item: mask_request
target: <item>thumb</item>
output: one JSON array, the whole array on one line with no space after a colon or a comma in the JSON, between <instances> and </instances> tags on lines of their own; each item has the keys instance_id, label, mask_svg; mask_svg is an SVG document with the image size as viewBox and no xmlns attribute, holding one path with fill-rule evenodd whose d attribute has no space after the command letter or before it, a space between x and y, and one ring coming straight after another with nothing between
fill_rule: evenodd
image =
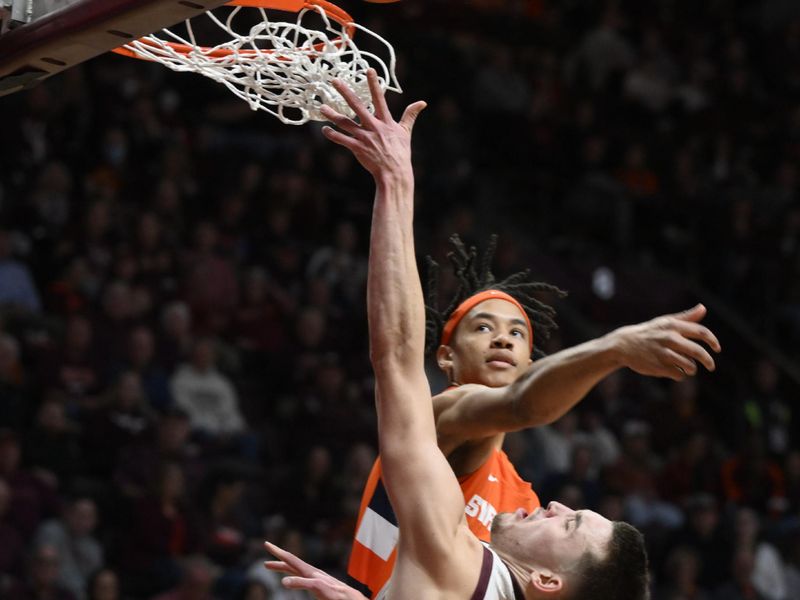
<instances>
[{"instance_id":1,"label":"thumb","mask_svg":"<svg viewBox=\"0 0 800 600\"><path fill-rule=\"evenodd\" d=\"M679 319L687 321L698 322L702 320L707 315L707 308L701 303L698 304L687 310L674 314L673 316Z\"/></svg>"},{"instance_id":2,"label":"thumb","mask_svg":"<svg viewBox=\"0 0 800 600\"><path fill-rule=\"evenodd\" d=\"M406 108L399 123L411 133L417 118L422 111L427 107L427 103L423 101L417 101Z\"/></svg>"}]
</instances>

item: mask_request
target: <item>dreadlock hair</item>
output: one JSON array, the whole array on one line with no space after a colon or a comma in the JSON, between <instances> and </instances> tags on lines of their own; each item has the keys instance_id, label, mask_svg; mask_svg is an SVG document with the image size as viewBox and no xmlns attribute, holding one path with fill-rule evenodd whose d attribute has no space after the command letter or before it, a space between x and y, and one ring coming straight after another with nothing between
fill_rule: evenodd
<instances>
[{"instance_id":1,"label":"dreadlock hair","mask_svg":"<svg viewBox=\"0 0 800 600\"><path fill-rule=\"evenodd\" d=\"M428 268L426 303L426 352L433 354L439 346L444 325L458 306L466 299L482 291L493 289L507 293L516 299L522 306L535 329L535 339L548 339L552 331L558 328L554 320L556 313L554 308L542 302L532 295L537 292L547 292L556 294L560 298L566 297L566 293L557 287L548 283L529 281L530 270L518 272L498 282L491 270L491 263L497 247L497 235L493 234L483 255L478 261L477 249L473 246L467 248L458 234L452 234L449 240L454 249L447 256L459 281L459 286L455 295L445 310L439 311L438 284L439 265L430 256L426 257ZM545 355L540 349L534 347L533 356L538 358Z\"/></svg>"}]
</instances>

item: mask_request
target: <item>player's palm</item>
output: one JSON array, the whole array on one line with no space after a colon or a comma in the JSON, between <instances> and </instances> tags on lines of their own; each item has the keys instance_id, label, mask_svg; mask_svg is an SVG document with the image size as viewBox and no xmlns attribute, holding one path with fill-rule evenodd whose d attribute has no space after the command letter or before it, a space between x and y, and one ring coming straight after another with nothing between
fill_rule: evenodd
<instances>
[{"instance_id":1,"label":"player's palm","mask_svg":"<svg viewBox=\"0 0 800 600\"><path fill-rule=\"evenodd\" d=\"M335 81L333 85L346 101L358 118L358 122L326 106L322 107L321 111L324 116L337 126L340 132L328 127L323 128L323 133L328 139L349 149L364 168L377 179L387 174L397 174L410 175L411 161L411 135L416 118L426 105L424 102L417 102L407 107L399 122L394 121L389 110L375 71L370 69L368 77L375 113L371 114L353 91L340 81Z\"/></svg>"}]
</instances>

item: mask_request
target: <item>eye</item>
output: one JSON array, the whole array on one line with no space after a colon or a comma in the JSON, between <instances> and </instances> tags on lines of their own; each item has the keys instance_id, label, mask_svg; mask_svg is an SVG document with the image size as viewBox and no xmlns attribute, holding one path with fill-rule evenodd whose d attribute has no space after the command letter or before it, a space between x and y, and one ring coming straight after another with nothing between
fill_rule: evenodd
<instances>
[{"instance_id":1,"label":"eye","mask_svg":"<svg viewBox=\"0 0 800 600\"><path fill-rule=\"evenodd\" d=\"M491 331L491 327L488 324L482 323L476 327L476 331L485 332Z\"/></svg>"},{"instance_id":2,"label":"eye","mask_svg":"<svg viewBox=\"0 0 800 600\"><path fill-rule=\"evenodd\" d=\"M525 333L523 330L514 328L511 332L511 335L514 336L518 337L523 338L525 337Z\"/></svg>"}]
</instances>

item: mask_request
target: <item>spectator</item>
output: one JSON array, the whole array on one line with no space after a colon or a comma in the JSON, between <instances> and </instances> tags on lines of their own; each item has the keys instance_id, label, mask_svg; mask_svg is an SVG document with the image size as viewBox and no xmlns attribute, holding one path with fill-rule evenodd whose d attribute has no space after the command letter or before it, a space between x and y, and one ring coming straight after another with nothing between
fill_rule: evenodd
<instances>
[{"instance_id":1,"label":"spectator","mask_svg":"<svg viewBox=\"0 0 800 600\"><path fill-rule=\"evenodd\" d=\"M26 387L25 373L20 360L20 345L14 337L6 333L0 332L0 427L19 428L27 415L29 398Z\"/></svg>"},{"instance_id":2,"label":"spectator","mask_svg":"<svg viewBox=\"0 0 800 600\"><path fill-rule=\"evenodd\" d=\"M800 511L800 450L792 450L787 454L784 466L784 471L786 478L787 502L787 514L798 514Z\"/></svg>"},{"instance_id":3,"label":"spectator","mask_svg":"<svg viewBox=\"0 0 800 600\"><path fill-rule=\"evenodd\" d=\"M114 240L114 234L112 230L112 211L109 203L101 200L95 200L88 205L84 215L81 230L70 240L65 240L58 249L59 255L68 260L78 257L84 258L92 275L99 280L104 279L108 274L112 261L112 248Z\"/></svg>"},{"instance_id":4,"label":"spectator","mask_svg":"<svg viewBox=\"0 0 800 600\"><path fill-rule=\"evenodd\" d=\"M245 597L249 600L262 600L266 598L270 600L307 600L306 592L299 590L290 590L283 587L281 583L281 578L277 573L265 569L262 561L258 561L249 567L247 573L247 579L248 583L245 589ZM305 549L302 543L302 538L297 531L289 530L282 535L281 547L285 548L292 547L291 552L297 556L306 557Z\"/></svg>"},{"instance_id":5,"label":"spectator","mask_svg":"<svg viewBox=\"0 0 800 600\"><path fill-rule=\"evenodd\" d=\"M596 471L612 465L618 460L620 452L619 442L612 432L604 423L601 414L595 411L589 411L584 414L584 422L586 438L586 444L589 451L592 467Z\"/></svg>"},{"instance_id":6,"label":"spectator","mask_svg":"<svg viewBox=\"0 0 800 600\"><path fill-rule=\"evenodd\" d=\"M187 500L185 476L180 465L174 462L166 462L160 465L156 487L135 503L127 534L126 566L132 577L130 582L132 595L151 595L169 589L177 583L180 577L180 560L191 555L201 548L196 517L193 513L191 504Z\"/></svg>"},{"instance_id":7,"label":"spectator","mask_svg":"<svg viewBox=\"0 0 800 600\"><path fill-rule=\"evenodd\" d=\"M309 258L306 274L308 279L320 278L327 282L339 297L351 306L359 306L360 294L366 280L366 261L358 252L358 231L354 223L347 221L341 221L336 227L332 245L322 247Z\"/></svg>"},{"instance_id":8,"label":"spectator","mask_svg":"<svg viewBox=\"0 0 800 600\"><path fill-rule=\"evenodd\" d=\"M38 410L33 428L25 438L23 453L25 463L33 468L40 479L47 481L50 487L67 492L71 487L73 478L81 469L81 456L76 427L67 420L63 401L54 394L44 400Z\"/></svg>"},{"instance_id":9,"label":"spectator","mask_svg":"<svg viewBox=\"0 0 800 600\"><path fill-rule=\"evenodd\" d=\"M11 587L6 598L10 600L79 600L76 596L59 584L59 577L61 562L61 558L56 548L48 545L41 545L34 548L29 560L27 577Z\"/></svg>"},{"instance_id":10,"label":"spectator","mask_svg":"<svg viewBox=\"0 0 800 600\"><path fill-rule=\"evenodd\" d=\"M234 328L237 346L250 360L259 362L261 366L269 366L269 361L272 356L278 354L286 345L288 337L285 324L286 312L285 313L286 301L280 298L281 290L274 286L263 269L253 268L246 273L242 287L242 304L237 308L234 318Z\"/></svg>"},{"instance_id":11,"label":"spectator","mask_svg":"<svg viewBox=\"0 0 800 600\"><path fill-rule=\"evenodd\" d=\"M349 520L347 527L349 531L354 531L362 492L376 457L375 449L371 445L364 443L356 443L350 449L342 472L341 483L343 498L342 506L345 514Z\"/></svg>"},{"instance_id":12,"label":"spectator","mask_svg":"<svg viewBox=\"0 0 800 600\"><path fill-rule=\"evenodd\" d=\"M287 480L286 491L285 510L289 521L303 527L305 534L324 535L332 525L332 519L338 515L341 497L333 472L332 458L328 449L322 446L314 446L308 451L304 467L298 472L290 474ZM313 518L301 518L300 515L314 515ZM294 482L293 485L288 485L289 481Z\"/></svg>"},{"instance_id":13,"label":"spectator","mask_svg":"<svg viewBox=\"0 0 800 600\"><path fill-rule=\"evenodd\" d=\"M22 469L20 465L21 455L21 449L18 435L8 430L1 430L0 435L0 478L4 479L11 491L11 503L8 513L8 522L12 524L27 541L30 537L41 520L56 513L58 497L51 480L43 480L27 469Z\"/></svg>"},{"instance_id":14,"label":"spectator","mask_svg":"<svg viewBox=\"0 0 800 600\"><path fill-rule=\"evenodd\" d=\"M176 587L155 597L154 600L214 600L213 588L214 582L218 574L217 570L204 556L191 556L182 561L180 581Z\"/></svg>"},{"instance_id":15,"label":"spectator","mask_svg":"<svg viewBox=\"0 0 800 600\"><path fill-rule=\"evenodd\" d=\"M623 431L622 453L617 462L606 470L603 480L609 487L626 496L626 513L630 522L641 528L665 529L670 530L680 527L683 522L683 515L677 507L661 499L657 492L657 479L661 467L656 454L652 452L650 444L650 426L642 421L632 420L625 423Z\"/></svg>"},{"instance_id":16,"label":"spectator","mask_svg":"<svg viewBox=\"0 0 800 600\"><path fill-rule=\"evenodd\" d=\"M178 364L182 363L189 357L193 344L191 314L189 306L182 302L173 302L164 307L161 313L161 335L159 340L158 361L164 367L166 371L171 373Z\"/></svg>"},{"instance_id":17,"label":"spectator","mask_svg":"<svg viewBox=\"0 0 800 600\"><path fill-rule=\"evenodd\" d=\"M313 372L318 368L330 345L328 322L327 316L318 308L310 307L305 307L298 312L294 326L293 336L294 346L288 354L293 355L292 366L292 383L299 384L311 380Z\"/></svg>"},{"instance_id":18,"label":"spectator","mask_svg":"<svg viewBox=\"0 0 800 600\"><path fill-rule=\"evenodd\" d=\"M139 375L133 371L124 371L119 377L110 395L109 404L86 415L84 426L83 443L87 474L96 478L104 479L110 476L122 448L150 438L152 432L154 417L144 395Z\"/></svg>"},{"instance_id":19,"label":"spectator","mask_svg":"<svg viewBox=\"0 0 800 600\"><path fill-rule=\"evenodd\" d=\"M786 600L787 594L786 580L783 563L777 549L771 544L763 540L760 535L761 527L758 516L751 508L741 508L737 511L735 524L736 548L740 551L750 552L753 560L751 582L754 589L767 600Z\"/></svg>"},{"instance_id":20,"label":"spectator","mask_svg":"<svg viewBox=\"0 0 800 600\"><path fill-rule=\"evenodd\" d=\"M60 315L69 315L84 312L88 310L91 298L99 286L98 278L91 271L85 257L75 256L63 268L59 276L49 287L47 294L47 302L50 310Z\"/></svg>"},{"instance_id":21,"label":"spectator","mask_svg":"<svg viewBox=\"0 0 800 600\"><path fill-rule=\"evenodd\" d=\"M92 325L86 317L81 315L74 315L67 320L63 343L56 351L52 352L47 363L44 378L46 386L65 393L71 404L68 408L71 412L77 412L77 407L97 405L98 395L105 386L103 364L95 345Z\"/></svg>"},{"instance_id":22,"label":"spectator","mask_svg":"<svg viewBox=\"0 0 800 600\"><path fill-rule=\"evenodd\" d=\"M731 549L728 542L725 538L720 522L720 516L715 499L707 494L696 494L687 501L686 508L687 519L682 528L673 534L669 548L686 547L691 549L702 558L698 584L705 589L715 591L729 576Z\"/></svg>"},{"instance_id":23,"label":"spectator","mask_svg":"<svg viewBox=\"0 0 800 600\"><path fill-rule=\"evenodd\" d=\"M198 449L189 442L191 428L188 415L180 409L172 408L158 419L154 441L140 439L133 444L121 449L114 474L114 480L123 494L132 498L139 498L145 495L148 491L157 487L160 468L162 464L172 462L179 464L188 482L189 489L193 490L203 472Z\"/></svg>"},{"instance_id":24,"label":"spectator","mask_svg":"<svg viewBox=\"0 0 800 600\"><path fill-rule=\"evenodd\" d=\"M146 211L139 216L136 233L135 248L134 254L136 258L139 277L155 295L157 299L173 293L177 290L177 258L174 251L164 238L162 222L154 212Z\"/></svg>"},{"instance_id":25,"label":"spectator","mask_svg":"<svg viewBox=\"0 0 800 600\"><path fill-rule=\"evenodd\" d=\"M206 221L195 226L193 251L187 256L185 268L186 276L183 283L184 295L192 310L192 314L196 316L197 327L209 334L217 334L227 326L232 313L238 302L238 285L232 263L217 254L218 236L217 228L210 222Z\"/></svg>"},{"instance_id":26,"label":"spectator","mask_svg":"<svg viewBox=\"0 0 800 600\"><path fill-rule=\"evenodd\" d=\"M59 565L58 584L80 600L86 598L87 586L90 575L102 566L104 561L103 550L99 542L93 535L97 522L97 509L93 500L87 497L76 497L68 503L61 518L46 521L38 529L34 537L34 545L40 547L53 547L59 556Z\"/></svg>"},{"instance_id":27,"label":"spectator","mask_svg":"<svg viewBox=\"0 0 800 600\"><path fill-rule=\"evenodd\" d=\"M601 490L598 481L598 475L597 470L593 468L591 450L589 444L579 443L573 446L570 466L569 470L563 473L554 473L544 481L541 489L543 498L555 499L561 495L564 487L571 486L578 488L582 501L580 505L574 504L564 504L574 508L578 506L595 510L599 504Z\"/></svg>"},{"instance_id":28,"label":"spectator","mask_svg":"<svg viewBox=\"0 0 800 600\"><path fill-rule=\"evenodd\" d=\"M754 558L751 551L747 549L738 549L735 553L731 566L731 580L718 588L714 596L715 600L766 600L754 587L752 583L752 577L754 565Z\"/></svg>"},{"instance_id":29,"label":"spectator","mask_svg":"<svg viewBox=\"0 0 800 600\"><path fill-rule=\"evenodd\" d=\"M693 492L705 492L718 498L722 493L719 479L720 465L715 452L711 446L712 442L710 437L702 431L695 430L686 433L682 438L682 442L675 450L673 458L665 465L660 474L658 484L660 493L663 498L675 504L682 504Z\"/></svg>"},{"instance_id":30,"label":"spectator","mask_svg":"<svg viewBox=\"0 0 800 600\"><path fill-rule=\"evenodd\" d=\"M41 301L33 279L27 266L13 258L12 241L11 232L0 227L0 282L0 307L24 311L31 313L38 313L41 309Z\"/></svg>"},{"instance_id":31,"label":"spectator","mask_svg":"<svg viewBox=\"0 0 800 600\"><path fill-rule=\"evenodd\" d=\"M573 410L562 417L552 425L537 428L530 431L538 445L542 463L542 467L545 473L565 473L569 470L571 457L575 446L584 442L583 434L578 430L578 416Z\"/></svg>"},{"instance_id":32,"label":"spectator","mask_svg":"<svg viewBox=\"0 0 800 600\"><path fill-rule=\"evenodd\" d=\"M88 579L87 586L86 600L120 600L120 586L118 574L114 570L107 568L103 568L94 572Z\"/></svg>"},{"instance_id":33,"label":"spectator","mask_svg":"<svg viewBox=\"0 0 800 600\"><path fill-rule=\"evenodd\" d=\"M587 34L583 40L571 66L575 69L585 68L588 81L594 89L600 89L604 87L611 76L632 66L635 59L635 51L620 32L624 17L616 6L609 5L598 27Z\"/></svg>"},{"instance_id":34,"label":"spectator","mask_svg":"<svg viewBox=\"0 0 800 600\"><path fill-rule=\"evenodd\" d=\"M800 599L800 528L795 527L786 537L786 561L785 565L786 583L786 588L788 592L787 600L796 600Z\"/></svg>"},{"instance_id":35,"label":"spectator","mask_svg":"<svg viewBox=\"0 0 800 600\"><path fill-rule=\"evenodd\" d=\"M107 284L101 294L101 311L95 320L96 343L107 351L106 361L111 364L120 364L125 358L124 352L128 337L134 325L134 298L131 287L128 283L123 280L118 279Z\"/></svg>"},{"instance_id":36,"label":"spectator","mask_svg":"<svg viewBox=\"0 0 800 600\"><path fill-rule=\"evenodd\" d=\"M247 444L248 440L243 437L246 433L244 420L240 412L237 392L230 380L216 368L216 351L212 339L202 338L195 342L189 362L182 365L173 376L170 382L171 392L176 405L185 411L189 416L193 431L212 443L226 445L230 442Z\"/></svg>"},{"instance_id":37,"label":"spectator","mask_svg":"<svg viewBox=\"0 0 800 600\"><path fill-rule=\"evenodd\" d=\"M0 591L4 586L4 580L10 577L20 577L22 573L23 558L25 545L21 534L10 520L11 496L11 490L6 481L0 478Z\"/></svg>"},{"instance_id":38,"label":"spectator","mask_svg":"<svg viewBox=\"0 0 800 600\"><path fill-rule=\"evenodd\" d=\"M753 432L746 437L739 452L722 464L722 478L723 490L727 499L740 505L748 506L763 511L769 510L779 512L785 507L785 494L783 474L779 467L767 456L762 439L758 433Z\"/></svg>"},{"instance_id":39,"label":"spectator","mask_svg":"<svg viewBox=\"0 0 800 600\"><path fill-rule=\"evenodd\" d=\"M790 438L791 409L780 391L780 375L776 366L767 359L763 358L755 362L754 371L754 383L755 393L744 401L743 409L746 426L750 429L761 432L766 441L767 449L771 455L785 454L788 449Z\"/></svg>"},{"instance_id":40,"label":"spectator","mask_svg":"<svg viewBox=\"0 0 800 600\"><path fill-rule=\"evenodd\" d=\"M702 559L694 550L686 547L675 547L666 559L664 583L655 595L655 600L710 600L709 594L700 587L697 580Z\"/></svg>"},{"instance_id":41,"label":"spectator","mask_svg":"<svg viewBox=\"0 0 800 600\"><path fill-rule=\"evenodd\" d=\"M157 410L164 410L171 402L167 372L163 368L156 360L156 343L154 334L150 328L143 326L137 326L131 331L127 341L127 354L126 359L122 366L122 370L131 370L137 374L141 382L147 405Z\"/></svg>"},{"instance_id":42,"label":"spectator","mask_svg":"<svg viewBox=\"0 0 800 600\"><path fill-rule=\"evenodd\" d=\"M230 569L237 566L247 549L247 545L253 529L253 516L247 509L243 502L243 496L245 489L245 474L233 465L221 465L209 473L199 492L199 506L201 514L205 553L216 565Z\"/></svg>"}]
</instances>

